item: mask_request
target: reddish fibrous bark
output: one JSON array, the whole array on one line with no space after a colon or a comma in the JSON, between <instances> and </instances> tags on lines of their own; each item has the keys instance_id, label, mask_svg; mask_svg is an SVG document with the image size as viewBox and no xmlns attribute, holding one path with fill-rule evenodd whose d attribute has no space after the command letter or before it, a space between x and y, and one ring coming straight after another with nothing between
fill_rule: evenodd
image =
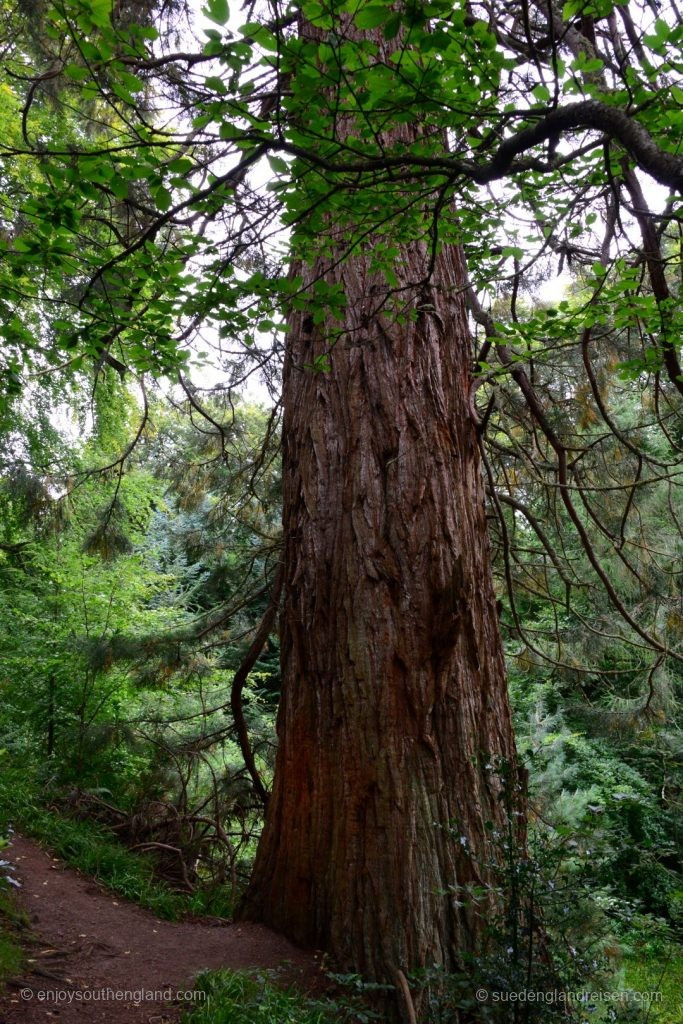
<instances>
[{"instance_id":1,"label":"reddish fibrous bark","mask_svg":"<svg viewBox=\"0 0 683 1024\"><path fill-rule=\"evenodd\" d=\"M307 309L290 315L284 380L283 457L284 582L281 617L282 687L274 784L243 915L264 922L302 945L326 950L339 968L391 983L402 973L437 964L450 971L462 966L462 955L480 948L491 906L466 899L463 886L492 884L493 831L507 829L500 780L490 764L507 764L518 809L522 810L501 640L491 574L484 494L475 423L471 417L472 355L465 302L466 272L460 248L443 247L425 284L430 255L423 240L404 244L392 289L372 267L371 240L367 248L330 267L322 258L296 271L304 276L304 287L319 278L342 287L346 300L345 320L316 327ZM414 142L420 129L402 124L391 133L390 144ZM312 372L310 366L328 352L330 372Z\"/></svg>"},{"instance_id":2,"label":"reddish fibrous bark","mask_svg":"<svg viewBox=\"0 0 683 1024\"><path fill-rule=\"evenodd\" d=\"M303 311L291 316L284 395L283 441L285 576L281 629L283 683L274 787L246 904L247 915L264 921L301 944L328 950L339 965L385 981L391 969L407 970L434 963L453 969L483 929L471 906L463 907L461 885L487 881L485 864L492 859L488 822L501 823L499 785L485 764L493 757L514 764L514 744L507 699L505 669L490 569L483 487L475 428L469 413L471 352L463 292L464 269L458 248L445 249L437 260L432 285L410 290L423 272L427 256L421 244L407 245L399 272L417 319L400 326L392 315L375 312L388 288L369 273L367 256L356 255L329 277L341 282L348 300L345 328L331 350L329 374L305 370L330 344Z\"/></svg>"}]
</instances>

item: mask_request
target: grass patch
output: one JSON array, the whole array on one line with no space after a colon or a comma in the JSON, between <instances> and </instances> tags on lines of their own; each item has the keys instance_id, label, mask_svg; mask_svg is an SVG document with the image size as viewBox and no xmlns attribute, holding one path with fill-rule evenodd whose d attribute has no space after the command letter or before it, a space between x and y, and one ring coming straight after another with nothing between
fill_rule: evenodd
<instances>
[{"instance_id":1,"label":"grass patch","mask_svg":"<svg viewBox=\"0 0 683 1024\"><path fill-rule=\"evenodd\" d=\"M68 819L48 810L39 810L33 815L17 822L18 828L47 846L67 863L94 878L119 895L150 910L159 918L175 919L187 911L188 899L174 892L170 887L155 879L152 864L143 857L135 854L119 843L103 828L92 823Z\"/></svg>"},{"instance_id":2,"label":"grass patch","mask_svg":"<svg viewBox=\"0 0 683 1024\"><path fill-rule=\"evenodd\" d=\"M683 951L678 947L671 955L663 954L653 955L644 949L642 954L634 952L625 957L622 967L623 989L641 993L661 992L661 998L651 1003L645 1012L648 1013L648 1024L683 1024Z\"/></svg>"},{"instance_id":3,"label":"grass patch","mask_svg":"<svg viewBox=\"0 0 683 1024\"><path fill-rule=\"evenodd\" d=\"M21 966L23 962L23 951L21 947L13 936L5 930L4 922L0 926L0 992L4 988L4 984L8 978L13 977L20 973Z\"/></svg>"},{"instance_id":4,"label":"grass patch","mask_svg":"<svg viewBox=\"0 0 683 1024\"><path fill-rule=\"evenodd\" d=\"M231 908L227 889L219 891L199 890L193 894L179 893L155 877L154 863L151 858L130 851L111 831L96 823L68 818L41 805L34 795L35 791L25 779L13 778L16 773L4 771L0 780L0 829L11 822L18 831L39 841L70 865L99 881L113 892L151 911L159 918L174 920L189 914L200 915L230 916Z\"/></svg>"},{"instance_id":5,"label":"grass patch","mask_svg":"<svg viewBox=\"0 0 683 1024\"><path fill-rule=\"evenodd\" d=\"M18 939L17 933L22 921L14 906L9 888L2 878L0 881L0 991L4 989L4 984L8 978L15 976L20 973L24 957L23 950Z\"/></svg>"},{"instance_id":6,"label":"grass patch","mask_svg":"<svg viewBox=\"0 0 683 1024\"><path fill-rule=\"evenodd\" d=\"M182 1019L183 1024L332 1024L340 1019L330 1015L320 1003L309 1000L290 989L278 988L273 982L273 974L223 970L200 974L195 989L206 996L191 1009L185 1012Z\"/></svg>"}]
</instances>

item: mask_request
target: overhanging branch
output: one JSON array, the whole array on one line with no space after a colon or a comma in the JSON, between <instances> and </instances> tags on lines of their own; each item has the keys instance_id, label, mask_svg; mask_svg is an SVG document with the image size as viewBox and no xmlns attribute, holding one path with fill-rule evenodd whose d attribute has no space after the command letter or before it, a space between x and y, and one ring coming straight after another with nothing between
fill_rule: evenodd
<instances>
[{"instance_id":1,"label":"overhanging branch","mask_svg":"<svg viewBox=\"0 0 683 1024\"><path fill-rule=\"evenodd\" d=\"M515 166L515 159L535 146L564 133L578 129L594 129L617 141L628 151L639 167L660 183L683 193L683 158L660 148L645 127L631 115L620 109L596 100L589 100L557 108L542 115L539 121L503 141L487 163L451 157L418 157L412 154L376 157L363 160L340 160L322 156L300 145L291 144L284 140L273 141L260 135L258 141L265 147L295 156L314 166L330 173L360 175L386 170L401 170L424 168L442 172L451 177L464 176L480 184L486 184L528 168ZM528 116L536 116L532 110Z\"/></svg>"}]
</instances>

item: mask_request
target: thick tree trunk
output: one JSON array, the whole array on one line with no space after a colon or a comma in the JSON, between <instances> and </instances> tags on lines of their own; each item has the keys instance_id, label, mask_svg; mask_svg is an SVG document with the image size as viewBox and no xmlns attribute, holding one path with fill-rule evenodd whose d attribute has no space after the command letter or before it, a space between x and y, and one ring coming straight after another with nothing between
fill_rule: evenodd
<instances>
[{"instance_id":1,"label":"thick tree trunk","mask_svg":"<svg viewBox=\"0 0 683 1024\"><path fill-rule=\"evenodd\" d=\"M429 286L423 283L430 258L424 242L404 244L393 293L372 267L367 249L329 270L321 261L300 271L311 282L319 276L342 286L347 299L345 322L316 327L306 310L291 314L285 372L283 438L284 604L281 616L282 685L275 780L244 911L304 945L326 949L340 967L379 981L396 981L397 972L438 964L451 971L462 965L462 953L479 948L487 911L465 899L459 886L490 881L491 824L504 825L499 781L487 765L496 758L514 766L514 742L507 698L505 668L490 569L483 482L469 402L472 357L464 297L465 270L458 247L444 248L437 257ZM419 129L402 124L391 133L390 144L414 142ZM317 373L305 368L329 350L330 373ZM400 324L396 310L416 314Z\"/></svg>"},{"instance_id":2,"label":"thick tree trunk","mask_svg":"<svg viewBox=\"0 0 683 1024\"><path fill-rule=\"evenodd\" d=\"M292 316L284 393L283 443L285 562L285 593L281 624L283 692L278 721L279 742L274 787L246 904L247 915L264 921L301 944L328 950L339 964L375 979L435 962L454 969L463 950L474 948L483 924L462 903L457 887L487 877L483 865L492 858L486 822L502 820L498 786L485 766L492 756L514 762L514 744L506 693L505 671L490 569L483 489L475 430L469 412L471 351L463 295L464 268L455 247L439 256L431 288L407 291L418 310L417 321L403 326L374 312L387 289L368 273L366 257L356 256L336 272L349 300L345 331L330 353L331 373L304 370L329 344L303 312ZM400 284L421 280L426 262L424 249L417 244L405 248Z\"/></svg>"}]
</instances>

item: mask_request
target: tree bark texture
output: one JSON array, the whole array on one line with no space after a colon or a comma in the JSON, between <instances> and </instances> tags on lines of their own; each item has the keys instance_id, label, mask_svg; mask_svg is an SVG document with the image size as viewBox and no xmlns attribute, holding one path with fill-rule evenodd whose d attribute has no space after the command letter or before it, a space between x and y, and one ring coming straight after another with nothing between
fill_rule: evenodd
<instances>
[{"instance_id":1,"label":"tree bark texture","mask_svg":"<svg viewBox=\"0 0 683 1024\"><path fill-rule=\"evenodd\" d=\"M432 963L456 970L464 952L478 949L486 911L464 903L461 886L489 881L491 823L503 826L499 782L485 766L493 757L514 765L515 756L502 647L492 582L483 485L476 434L469 407L472 357L464 295L465 269L459 247L442 249L428 285L423 283L430 256L423 241L404 244L393 296L365 250L330 270L322 263L298 270L309 278L341 283L347 298L346 318L330 350L331 326L316 327L305 310L291 314L285 374L283 435L284 597L281 615L282 688L274 785L243 914L268 924L300 944L329 951L338 967L381 981ZM329 350L330 373L316 373L304 368ZM417 314L409 323L396 322L396 305ZM402 125L393 136L414 141L416 130Z\"/></svg>"}]
</instances>

